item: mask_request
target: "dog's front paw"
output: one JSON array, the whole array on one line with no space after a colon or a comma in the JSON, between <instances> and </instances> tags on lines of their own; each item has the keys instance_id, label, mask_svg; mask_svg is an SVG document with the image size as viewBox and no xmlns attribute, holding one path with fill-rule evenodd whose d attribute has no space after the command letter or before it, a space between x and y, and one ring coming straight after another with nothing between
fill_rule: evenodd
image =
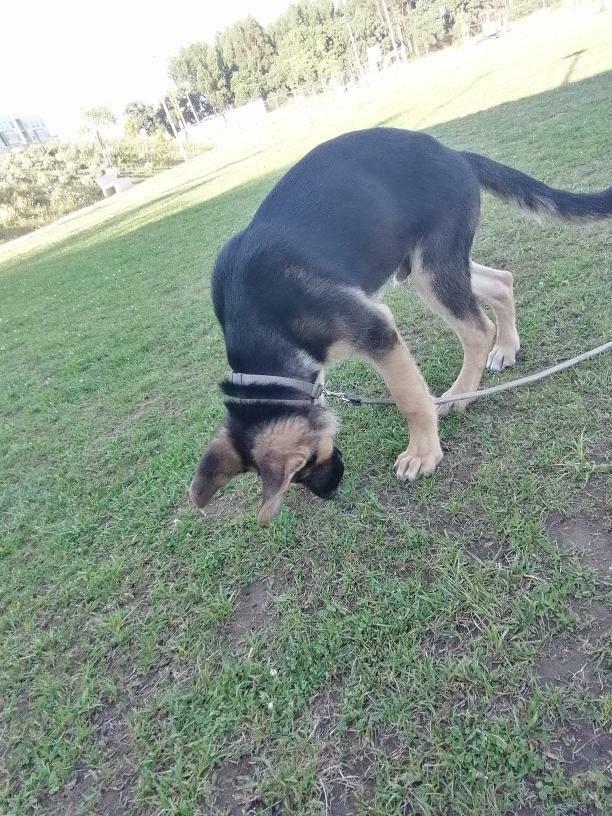
<instances>
[{"instance_id":1,"label":"dog's front paw","mask_svg":"<svg viewBox=\"0 0 612 816\"><path fill-rule=\"evenodd\" d=\"M397 478L401 481L414 481L421 475L427 475L433 473L437 465L441 460L443 456L439 443L428 445L415 445L409 444L408 448L398 456L394 466L396 471Z\"/></svg>"}]
</instances>

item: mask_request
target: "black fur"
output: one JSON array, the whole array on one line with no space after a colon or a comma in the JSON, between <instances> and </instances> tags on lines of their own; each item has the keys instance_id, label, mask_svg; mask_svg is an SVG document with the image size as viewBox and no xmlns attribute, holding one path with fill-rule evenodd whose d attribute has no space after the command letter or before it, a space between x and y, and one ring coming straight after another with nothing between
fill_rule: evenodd
<instances>
[{"instance_id":1,"label":"black fur","mask_svg":"<svg viewBox=\"0 0 612 816\"><path fill-rule=\"evenodd\" d=\"M538 214L548 215L570 221L599 220L612 217L612 186L599 193L585 194L577 194L553 188L519 171L477 154L463 152L462 154L468 161L479 181L480 185L498 197Z\"/></svg>"},{"instance_id":2,"label":"black fur","mask_svg":"<svg viewBox=\"0 0 612 816\"><path fill-rule=\"evenodd\" d=\"M329 460L318 465L308 461L306 466L294 476L293 481L303 484L311 490L314 494L323 499L332 499L342 479L344 471L344 464L340 450L335 446Z\"/></svg>"}]
</instances>

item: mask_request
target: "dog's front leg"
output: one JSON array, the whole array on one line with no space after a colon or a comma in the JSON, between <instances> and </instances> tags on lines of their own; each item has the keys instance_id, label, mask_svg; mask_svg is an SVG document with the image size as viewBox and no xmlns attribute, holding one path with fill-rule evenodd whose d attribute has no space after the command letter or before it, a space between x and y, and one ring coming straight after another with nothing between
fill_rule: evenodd
<instances>
[{"instance_id":1,"label":"dog's front leg","mask_svg":"<svg viewBox=\"0 0 612 816\"><path fill-rule=\"evenodd\" d=\"M399 410L409 425L410 435L408 447L397 459L395 466L398 479L414 481L420 475L432 473L443 456L438 437L437 414L433 401L426 384L411 354L401 338L390 310L383 304L365 301L362 296L353 300L346 320L345 339L336 341L329 348L327 357L328 361L358 357L367 359L381 374Z\"/></svg>"},{"instance_id":2,"label":"dog's front leg","mask_svg":"<svg viewBox=\"0 0 612 816\"><path fill-rule=\"evenodd\" d=\"M398 335L397 342L390 348L372 360L380 372L398 408L408 423L410 432L408 448L397 458L395 465L397 476L402 481L408 480L413 481L420 475L432 473L443 456L439 441L437 423L437 412L426 384L413 358L405 344Z\"/></svg>"}]
</instances>

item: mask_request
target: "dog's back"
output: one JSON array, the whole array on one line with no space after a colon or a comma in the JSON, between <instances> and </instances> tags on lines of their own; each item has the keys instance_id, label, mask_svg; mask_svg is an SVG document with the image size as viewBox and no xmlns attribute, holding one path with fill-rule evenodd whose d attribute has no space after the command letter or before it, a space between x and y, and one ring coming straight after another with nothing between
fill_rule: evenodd
<instances>
[{"instance_id":1,"label":"dog's back","mask_svg":"<svg viewBox=\"0 0 612 816\"><path fill-rule=\"evenodd\" d=\"M467 162L427 134L387 128L377 128L344 134L315 148L293 167L275 186L258 209L248 229L271 228L308 254L319 274L349 285L357 285L368 293L378 290L427 233L445 230L447 222L465 219L476 224L479 208L479 184Z\"/></svg>"},{"instance_id":2,"label":"dog's back","mask_svg":"<svg viewBox=\"0 0 612 816\"><path fill-rule=\"evenodd\" d=\"M226 245L218 257L213 274L213 297L216 313L224 331L230 365L235 370L249 370L255 355L261 370L280 370L295 340L317 359L324 359L327 346L334 341L334 323L347 287L369 295L377 291L394 272L409 273L410 258L417 244L451 242L475 231L479 210L479 185L467 162L426 134L384 128L348 133L319 146L297 163L275 186L258 209L249 225ZM295 328L299 320L307 330L295 338Z\"/></svg>"}]
</instances>

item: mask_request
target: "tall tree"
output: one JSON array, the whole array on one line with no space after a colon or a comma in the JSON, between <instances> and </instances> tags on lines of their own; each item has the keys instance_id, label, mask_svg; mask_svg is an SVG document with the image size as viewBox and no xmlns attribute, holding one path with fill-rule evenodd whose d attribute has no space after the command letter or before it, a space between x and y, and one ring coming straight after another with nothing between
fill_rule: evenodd
<instances>
[{"instance_id":1,"label":"tall tree","mask_svg":"<svg viewBox=\"0 0 612 816\"><path fill-rule=\"evenodd\" d=\"M128 117L128 121L133 122L133 127L136 133L143 131L148 135L152 135L159 130L162 126L156 114L156 109L151 105L138 101L133 101L126 106L125 113Z\"/></svg>"},{"instance_id":2,"label":"tall tree","mask_svg":"<svg viewBox=\"0 0 612 816\"><path fill-rule=\"evenodd\" d=\"M230 86L230 72L219 47L212 47L203 42L196 42L182 48L176 57L171 59L169 65L169 75L178 86L193 94L199 94L206 102L211 112L220 111L234 104L234 96Z\"/></svg>"},{"instance_id":3,"label":"tall tree","mask_svg":"<svg viewBox=\"0 0 612 816\"><path fill-rule=\"evenodd\" d=\"M272 30L278 54L274 70L276 84L292 88L327 78L352 66L354 60L347 27L340 11L331 0L301 0L278 19Z\"/></svg>"},{"instance_id":4,"label":"tall tree","mask_svg":"<svg viewBox=\"0 0 612 816\"><path fill-rule=\"evenodd\" d=\"M275 48L272 38L254 18L248 16L246 19L238 21L218 35L217 46L229 71L229 83L236 104L241 104L259 96L265 96L269 90L269 82L268 77L275 53Z\"/></svg>"},{"instance_id":5,"label":"tall tree","mask_svg":"<svg viewBox=\"0 0 612 816\"><path fill-rule=\"evenodd\" d=\"M361 61L366 64L367 58L367 49L380 43L385 51L391 50L391 46L388 28L380 4L380 0L348 0L343 9L343 17L351 26L357 45Z\"/></svg>"}]
</instances>

